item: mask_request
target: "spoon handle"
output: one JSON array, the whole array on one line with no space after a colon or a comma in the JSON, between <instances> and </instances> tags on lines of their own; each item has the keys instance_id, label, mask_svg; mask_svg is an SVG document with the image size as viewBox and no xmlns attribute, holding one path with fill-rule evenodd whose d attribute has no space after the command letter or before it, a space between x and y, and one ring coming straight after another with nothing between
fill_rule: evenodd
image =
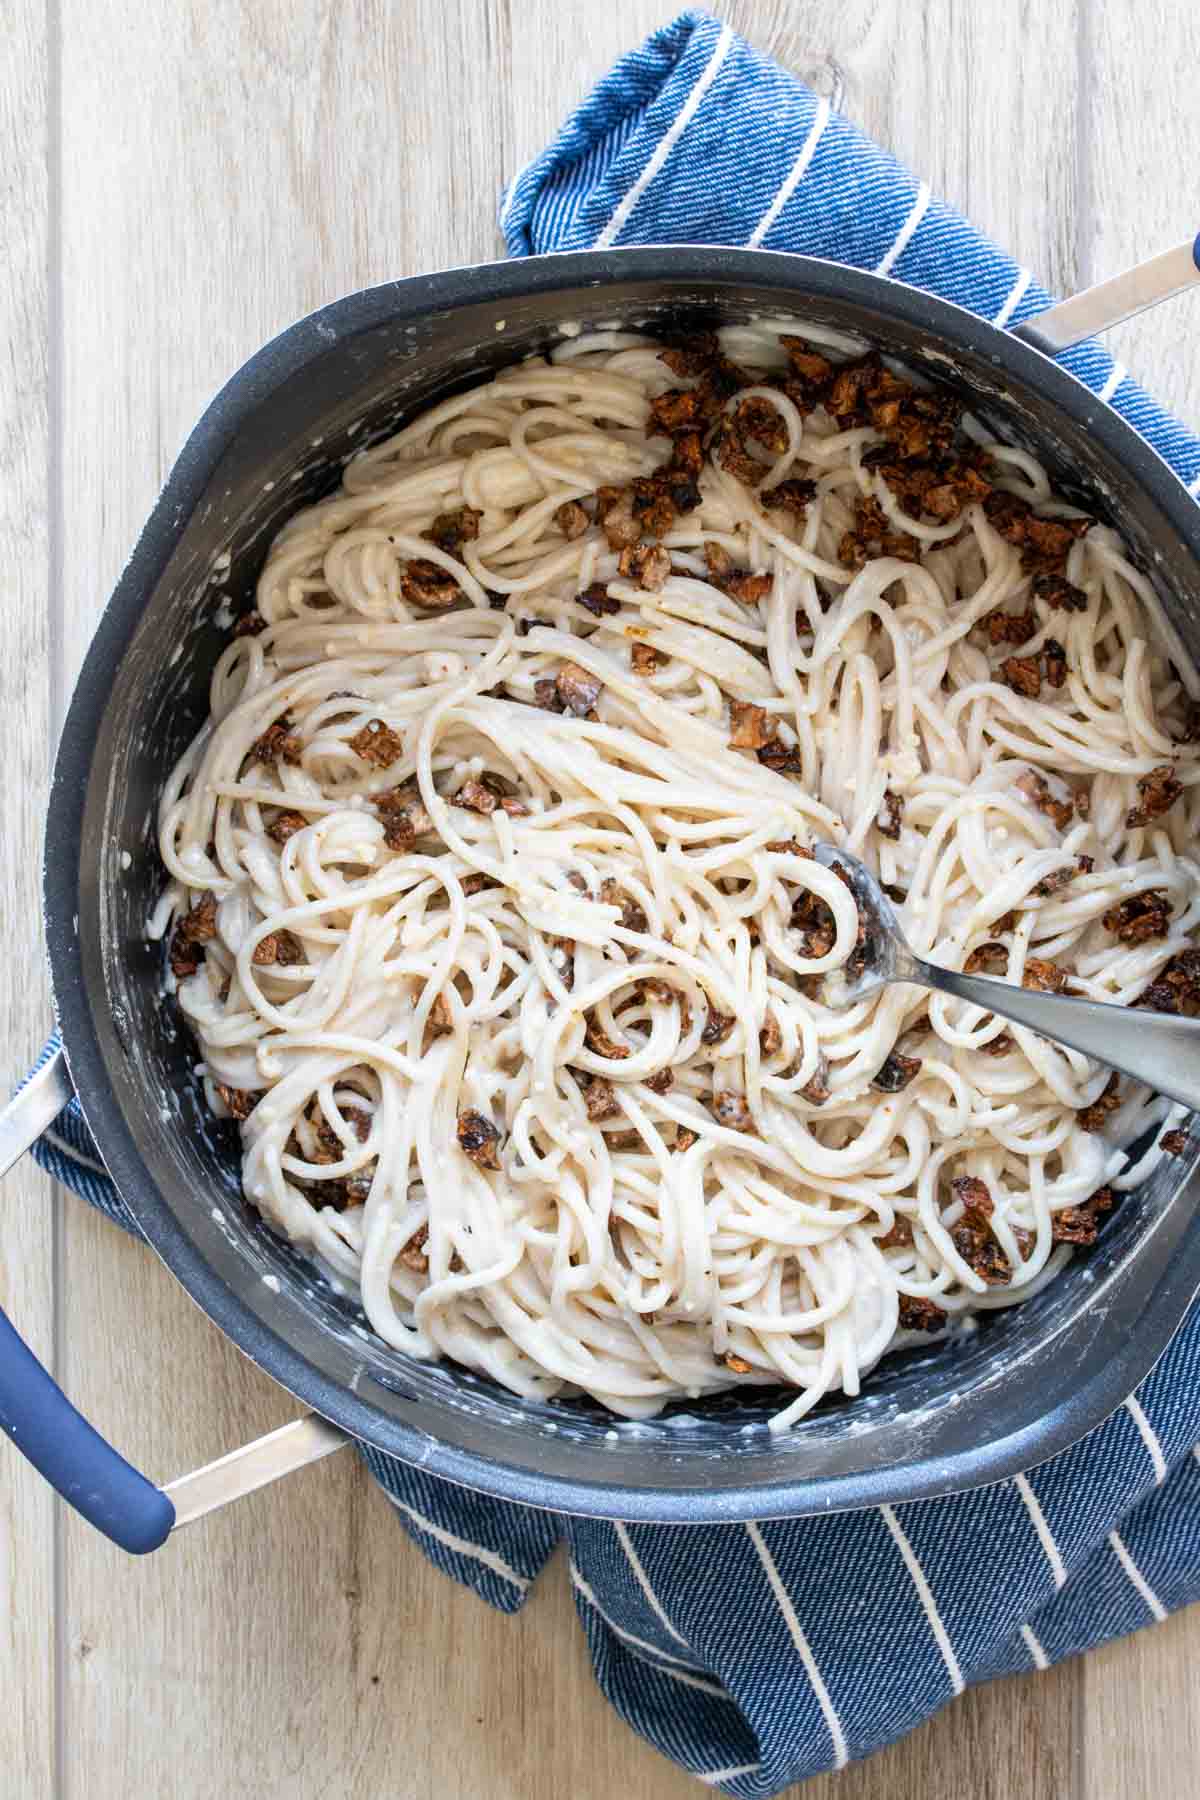
<instances>
[{"instance_id":1,"label":"spoon handle","mask_svg":"<svg viewBox=\"0 0 1200 1800\"><path fill-rule=\"evenodd\" d=\"M1012 330L1012 335L1051 356L1200 283L1200 236L1196 237L1030 317Z\"/></svg>"},{"instance_id":2,"label":"spoon handle","mask_svg":"<svg viewBox=\"0 0 1200 1800\"><path fill-rule=\"evenodd\" d=\"M1200 1108L1200 1020L1024 989L1003 981L951 971L921 961L915 978L923 985L968 1001L1084 1054L1139 1081L1194 1110Z\"/></svg>"}]
</instances>

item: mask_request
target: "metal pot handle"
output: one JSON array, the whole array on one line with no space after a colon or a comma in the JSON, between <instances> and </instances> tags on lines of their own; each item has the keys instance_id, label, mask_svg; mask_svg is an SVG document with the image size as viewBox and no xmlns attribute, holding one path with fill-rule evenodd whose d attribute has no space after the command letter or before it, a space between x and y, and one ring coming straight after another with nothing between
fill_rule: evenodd
<instances>
[{"instance_id":1,"label":"metal pot handle","mask_svg":"<svg viewBox=\"0 0 1200 1800\"><path fill-rule=\"evenodd\" d=\"M0 1428L68 1503L118 1546L135 1555L158 1549L175 1528L337 1449L350 1440L338 1428L311 1413L161 1490L136 1470L79 1414L0 1310ZM74 1095L64 1056L58 1049L0 1113L0 1172L2 1176L51 1124Z\"/></svg>"},{"instance_id":2,"label":"metal pot handle","mask_svg":"<svg viewBox=\"0 0 1200 1800\"><path fill-rule=\"evenodd\" d=\"M1012 329L1010 334L1051 357L1200 283L1200 235L1028 318Z\"/></svg>"}]
</instances>

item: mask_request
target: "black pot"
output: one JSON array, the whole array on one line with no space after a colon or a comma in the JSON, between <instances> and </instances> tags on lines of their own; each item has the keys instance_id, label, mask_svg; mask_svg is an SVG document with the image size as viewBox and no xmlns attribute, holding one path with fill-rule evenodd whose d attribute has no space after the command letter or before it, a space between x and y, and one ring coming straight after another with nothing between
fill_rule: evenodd
<instances>
[{"instance_id":1,"label":"black pot","mask_svg":"<svg viewBox=\"0 0 1200 1800\"><path fill-rule=\"evenodd\" d=\"M234 610L247 604L272 534L293 511L336 485L345 457L444 396L557 339L563 321L706 325L782 313L851 331L962 389L1002 436L1036 449L1065 491L1117 525L1156 584L1190 652L1200 652L1200 512L1170 469L1117 415L1048 358L955 306L888 280L806 257L706 248L637 248L494 265L403 281L343 298L287 330L246 364L215 399L188 441L104 615L83 668L59 749L46 826L45 905L55 998L73 1080L105 1164L147 1238L201 1307L266 1372L352 1436L458 1483L537 1506L626 1519L709 1522L799 1514L940 1495L1004 1477L1059 1452L1116 1408L1153 1365L1200 1286L1200 1235L1190 1171L1170 1158L1144 1189L1125 1200L1095 1247L1026 1304L985 1317L976 1335L884 1361L855 1401L830 1401L781 1438L761 1429L780 1398L766 1393L675 1405L650 1423L623 1426L589 1402L528 1403L459 1368L411 1361L372 1338L355 1309L263 1225L240 1195L237 1139L209 1116L191 1070L196 1050L163 986L160 950L146 943L145 922L164 881L155 843L159 785L207 711L208 680ZM91 1514L112 1531L123 1500Z\"/></svg>"}]
</instances>

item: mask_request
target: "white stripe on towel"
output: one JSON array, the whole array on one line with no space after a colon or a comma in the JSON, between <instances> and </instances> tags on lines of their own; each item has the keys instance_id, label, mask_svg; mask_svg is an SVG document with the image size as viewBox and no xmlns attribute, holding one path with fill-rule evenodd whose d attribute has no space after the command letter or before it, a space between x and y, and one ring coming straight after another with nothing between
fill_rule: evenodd
<instances>
[{"instance_id":1,"label":"white stripe on towel","mask_svg":"<svg viewBox=\"0 0 1200 1800\"><path fill-rule=\"evenodd\" d=\"M760 1764L749 1764L712 1771L699 1773L696 1778L706 1785L715 1786L742 1776L758 1772Z\"/></svg>"},{"instance_id":2,"label":"white stripe on towel","mask_svg":"<svg viewBox=\"0 0 1200 1800\"><path fill-rule=\"evenodd\" d=\"M1116 1530L1109 1532L1108 1541L1130 1581L1146 1604L1156 1621L1163 1622L1168 1616L1167 1611L1151 1588L1134 1562Z\"/></svg>"},{"instance_id":3,"label":"white stripe on towel","mask_svg":"<svg viewBox=\"0 0 1200 1800\"><path fill-rule=\"evenodd\" d=\"M891 247L877 265L875 274L887 275L903 253L920 223L930 203L931 191L928 183L922 182L911 210Z\"/></svg>"},{"instance_id":4,"label":"white stripe on towel","mask_svg":"<svg viewBox=\"0 0 1200 1800\"><path fill-rule=\"evenodd\" d=\"M1029 1625L1022 1625L1021 1634L1025 1642L1035 1666L1039 1670L1046 1670L1049 1666L1049 1661L1044 1650Z\"/></svg>"},{"instance_id":5,"label":"white stripe on towel","mask_svg":"<svg viewBox=\"0 0 1200 1800\"><path fill-rule=\"evenodd\" d=\"M996 327L1003 328L1007 326L1031 283L1032 275L1030 269L1021 268L1014 284L993 322Z\"/></svg>"},{"instance_id":6,"label":"white stripe on towel","mask_svg":"<svg viewBox=\"0 0 1200 1800\"><path fill-rule=\"evenodd\" d=\"M1126 366L1118 360L1114 365L1108 378L1099 392L1098 397L1103 402L1110 402L1127 374Z\"/></svg>"},{"instance_id":7,"label":"white stripe on towel","mask_svg":"<svg viewBox=\"0 0 1200 1800\"><path fill-rule=\"evenodd\" d=\"M594 249L611 248L642 195L662 167L703 100L734 40L734 34L729 26L724 26L709 61L670 128L660 141L641 173L616 208L612 216L595 241Z\"/></svg>"},{"instance_id":8,"label":"white stripe on towel","mask_svg":"<svg viewBox=\"0 0 1200 1800\"><path fill-rule=\"evenodd\" d=\"M107 1168L100 1162L95 1160L76 1149L52 1129L48 1128L42 1133L42 1140L74 1162L107 1179L111 1179Z\"/></svg>"},{"instance_id":9,"label":"white stripe on towel","mask_svg":"<svg viewBox=\"0 0 1200 1800\"><path fill-rule=\"evenodd\" d=\"M614 1530L629 1562L632 1571L651 1608L668 1633L678 1642L686 1647L687 1641L674 1627L654 1592L641 1562L633 1545L626 1524L614 1520Z\"/></svg>"},{"instance_id":10,"label":"white stripe on towel","mask_svg":"<svg viewBox=\"0 0 1200 1800\"><path fill-rule=\"evenodd\" d=\"M1039 1502L1025 1474L1018 1474L1014 1479L1014 1483L1026 1507L1051 1569L1056 1589L1061 1589L1066 1582L1067 1574L1063 1559L1046 1520Z\"/></svg>"},{"instance_id":11,"label":"white stripe on towel","mask_svg":"<svg viewBox=\"0 0 1200 1800\"><path fill-rule=\"evenodd\" d=\"M530 1586L529 1579L519 1574L499 1555L486 1547L458 1537L443 1527L426 1518L406 1503L384 1489L394 1507L408 1516L418 1528L454 1552L474 1559L507 1581L523 1590Z\"/></svg>"},{"instance_id":12,"label":"white stripe on towel","mask_svg":"<svg viewBox=\"0 0 1200 1800\"><path fill-rule=\"evenodd\" d=\"M880 1511L902 1557L927 1617L931 1630L941 1652L955 1694L961 1693L965 1685L957 1658L925 1575L906 1535L892 1508L888 1505L882 1505Z\"/></svg>"},{"instance_id":13,"label":"white stripe on towel","mask_svg":"<svg viewBox=\"0 0 1200 1800\"><path fill-rule=\"evenodd\" d=\"M688 1664L616 1624L603 1609L586 1580L572 1560L569 1566L573 1586L611 1631L634 1650L645 1654L642 1660L657 1659L651 1664L663 1673L727 1699L725 1691L719 1684L703 1678L693 1665Z\"/></svg>"},{"instance_id":14,"label":"white stripe on towel","mask_svg":"<svg viewBox=\"0 0 1200 1800\"><path fill-rule=\"evenodd\" d=\"M1135 1396L1130 1396L1125 1403L1126 1408L1134 1422L1150 1457L1154 1470L1156 1485L1160 1485L1165 1479L1167 1474L1167 1466L1160 1442L1142 1407Z\"/></svg>"},{"instance_id":15,"label":"white stripe on towel","mask_svg":"<svg viewBox=\"0 0 1200 1800\"><path fill-rule=\"evenodd\" d=\"M747 1522L745 1529L757 1553L797 1652L804 1667L830 1733L834 1748L836 1770L844 1767L848 1759L846 1740L842 1726L790 1598L784 1586L774 1559L757 1524Z\"/></svg>"},{"instance_id":16,"label":"white stripe on towel","mask_svg":"<svg viewBox=\"0 0 1200 1800\"><path fill-rule=\"evenodd\" d=\"M772 201L747 240L747 248L755 248L760 245L807 170L831 114L829 98L821 97L811 128L796 159Z\"/></svg>"}]
</instances>

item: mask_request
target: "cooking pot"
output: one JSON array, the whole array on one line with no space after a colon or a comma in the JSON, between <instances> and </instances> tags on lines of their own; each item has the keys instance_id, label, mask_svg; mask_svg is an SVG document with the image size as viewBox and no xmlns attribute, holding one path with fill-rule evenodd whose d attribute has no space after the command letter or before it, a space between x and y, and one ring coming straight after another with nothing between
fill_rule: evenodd
<instances>
[{"instance_id":1,"label":"cooking pot","mask_svg":"<svg viewBox=\"0 0 1200 1800\"><path fill-rule=\"evenodd\" d=\"M764 1429L779 1395L755 1391L672 1405L650 1422L620 1424L589 1400L531 1403L461 1368L412 1360L372 1336L356 1304L268 1229L241 1195L236 1130L210 1116L191 1068L197 1051L165 986L161 947L147 942L146 922L165 880L155 844L159 785L207 713L209 678L235 611L248 604L271 536L294 511L335 487L346 459L426 407L582 325L645 325L664 333L782 313L852 333L965 394L998 435L1036 450L1066 494L1118 527L1155 585L1188 653L1200 661L1200 510L1168 466L1121 418L1046 354L1196 276L1195 248L1188 246L1011 334L898 282L807 257L702 247L644 248L554 256L420 277L356 293L297 323L256 354L216 397L188 440L103 616L79 678L58 751L47 815L44 869L46 935L64 1056L52 1058L0 1119L0 1169L7 1167L76 1091L104 1164L145 1237L216 1325L312 1412L268 1439L162 1491L135 1472L84 1423L6 1323L0 1329L0 1416L8 1433L79 1510L130 1551L156 1548L176 1524L352 1438L448 1479L514 1502L628 1520L713 1523L934 1497L1011 1475L1064 1449L1116 1408L1153 1365L1200 1285L1196 1163L1168 1159L1108 1222L1097 1245L1023 1305L986 1315L976 1332L884 1360L856 1400L832 1399L783 1436Z\"/></svg>"}]
</instances>

